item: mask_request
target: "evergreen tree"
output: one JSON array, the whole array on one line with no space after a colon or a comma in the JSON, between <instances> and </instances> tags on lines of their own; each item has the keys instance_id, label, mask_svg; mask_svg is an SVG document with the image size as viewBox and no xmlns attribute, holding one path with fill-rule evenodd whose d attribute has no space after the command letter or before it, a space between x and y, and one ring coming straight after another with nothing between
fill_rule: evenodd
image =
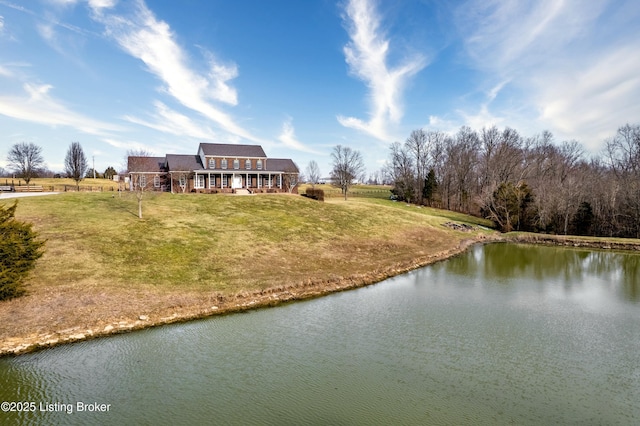
<instances>
[{"instance_id":1,"label":"evergreen tree","mask_svg":"<svg viewBox=\"0 0 640 426\"><path fill-rule=\"evenodd\" d=\"M428 205L431 206L434 199L435 194L437 190L437 182L434 169L431 168L424 183L423 192L423 197L427 202Z\"/></svg>"},{"instance_id":2,"label":"evergreen tree","mask_svg":"<svg viewBox=\"0 0 640 426\"><path fill-rule=\"evenodd\" d=\"M109 166L105 171L103 175L105 179L107 179L112 180L115 175L117 175L117 173L115 169L111 166Z\"/></svg>"},{"instance_id":3,"label":"evergreen tree","mask_svg":"<svg viewBox=\"0 0 640 426\"><path fill-rule=\"evenodd\" d=\"M10 299L24 294L23 283L29 272L35 267L35 263L42 255L45 241L38 239L37 233L31 229L33 225L15 220L15 211L17 207L17 201L11 207L0 206L0 300Z\"/></svg>"},{"instance_id":4,"label":"evergreen tree","mask_svg":"<svg viewBox=\"0 0 640 426\"><path fill-rule=\"evenodd\" d=\"M572 223L573 232L577 235L590 235L591 233L592 224L594 220L594 215L592 209L591 204L585 201L583 201L579 206L573 218Z\"/></svg>"}]
</instances>

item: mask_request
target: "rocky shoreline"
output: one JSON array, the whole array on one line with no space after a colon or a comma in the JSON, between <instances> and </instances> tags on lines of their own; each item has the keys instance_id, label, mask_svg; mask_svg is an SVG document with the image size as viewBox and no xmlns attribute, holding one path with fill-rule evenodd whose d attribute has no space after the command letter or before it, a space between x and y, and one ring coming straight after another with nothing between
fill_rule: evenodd
<instances>
[{"instance_id":1,"label":"rocky shoreline","mask_svg":"<svg viewBox=\"0 0 640 426\"><path fill-rule=\"evenodd\" d=\"M538 234L516 234L518 235L508 237L507 240L513 242L531 244L538 244L558 246L582 248L608 250L640 251L640 241L636 240L623 241L619 240L601 240L584 238L572 236L565 236Z\"/></svg>"},{"instance_id":2,"label":"rocky shoreline","mask_svg":"<svg viewBox=\"0 0 640 426\"><path fill-rule=\"evenodd\" d=\"M8 338L0 342L0 357L24 354L60 345L139 330L147 328L199 319L217 315L229 314L248 310L275 306L285 303L319 297L333 293L367 286L430 264L447 259L463 252L471 245L478 243L501 241L501 236L478 235L461 241L458 247L417 258L410 263L388 265L383 268L374 270L366 274L359 274L346 277L336 276L321 280L311 280L287 287L278 287L252 292L245 292L229 296L218 295L215 304L201 304L171 309L171 311L160 314L140 315L134 318L118 318L106 323L75 327L68 329Z\"/></svg>"},{"instance_id":3,"label":"rocky shoreline","mask_svg":"<svg viewBox=\"0 0 640 426\"><path fill-rule=\"evenodd\" d=\"M496 235L478 235L462 240L456 248L435 253L418 258L409 263L388 265L365 274L359 274L346 277L336 276L321 280L310 280L291 286L276 287L253 292L245 292L229 296L217 295L215 305L210 302L170 309L170 311L155 314L141 315L134 318L115 318L109 322L88 326L37 334L7 338L0 342L0 357L28 353L60 345L174 323L184 322L219 315L229 314L248 310L275 306L285 303L319 297L333 293L367 286L430 264L447 259L463 252L469 247L477 243L500 242L509 242L611 250L640 251L640 242L633 240L628 242L620 241L591 240L582 238L535 234Z\"/></svg>"}]
</instances>

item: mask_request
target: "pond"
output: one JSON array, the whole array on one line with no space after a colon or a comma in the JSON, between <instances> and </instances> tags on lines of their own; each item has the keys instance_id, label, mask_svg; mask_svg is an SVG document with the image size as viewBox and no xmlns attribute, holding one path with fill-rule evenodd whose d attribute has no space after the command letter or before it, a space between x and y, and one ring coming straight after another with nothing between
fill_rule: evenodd
<instances>
[{"instance_id":1,"label":"pond","mask_svg":"<svg viewBox=\"0 0 640 426\"><path fill-rule=\"evenodd\" d=\"M258 424L364 424L520 424L640 424L640 254L506 244L493 244L473 247L459 256L365 288L292 304L153 329L69 345L13 358L0 359L0 400L27 411L0 412L0 424L114 424Z\"/></svg>"}]
</instances>

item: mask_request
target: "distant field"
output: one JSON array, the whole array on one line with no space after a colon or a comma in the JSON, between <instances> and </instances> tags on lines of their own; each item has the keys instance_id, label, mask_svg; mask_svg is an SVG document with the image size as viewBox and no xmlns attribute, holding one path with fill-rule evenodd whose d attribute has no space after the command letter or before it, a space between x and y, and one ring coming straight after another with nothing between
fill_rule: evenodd
<instances>
[{"instance_id":1,"label":"distant field","mask_svg":"<svg viewBox=\"0 0 640 426\"><path fill-rule=\"evenodd\" d=\"M388 185L353 185L347 194L348 197L357 197L372 198L389 199L391 193L390 191L392 187ZM335 187L330 184L317 184L314 188L323 190L326 198L333 197L343 197L343 195L340 188ZM308 184L302 184L299 188L299 193L305 193L306 189L312 186Z\"/></svg>"},{"instance_id":2,"label":"distant field","mask_svg":"<svg viewBox=\"0 0 640 426\"><path fill-rule=\"evenodd\" d=\"M30 180L30 185L43 186L44 191L53 191L58 192L75 191L77 187L76 183L73 179L67 178L37 178ZM87 178L80 181L79 186L81 191L95 192L106 191L117 191L118 187L118 183L108 179L99 179ZM23 186L27 184L23 179L0 178L0 185L8 185Z\"/></svg>"},{"instance_id":3,"label":"distant field","mask_svg":"<svg viewBox=\"0 0 640 426\"><path fill-rule=\"evenodd\" d=\"M29 280L28 296L0 304L0 339L13 335L107 323L116 319L169 311L215 300L216 294L230 295L366 274L400 265L411 265L417 259L458 247L459 241L494 232L479 229L471 233L454 231L441 225L451 220L477 225L489 225L486 221L455 213L407 205L380 198L352 198L346 202L337 197L323 203L299 196L269 194L252 196L152 193L145 194L142 220L138 219L136 199L134 194L70 192L53 196L19 199L17 218L31 222L46 242L46 251Z\"/></svg>"}]
</instances>

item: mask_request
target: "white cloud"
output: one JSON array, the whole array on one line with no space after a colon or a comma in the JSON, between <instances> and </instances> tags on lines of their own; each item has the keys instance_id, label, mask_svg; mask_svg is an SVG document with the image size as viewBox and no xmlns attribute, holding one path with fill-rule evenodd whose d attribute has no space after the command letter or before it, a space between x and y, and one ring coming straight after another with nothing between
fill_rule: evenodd
<instances>
[{"instance_id":1,"label":"white cloud","mask_svg":"<svg viewBox=\"0 0 640 426\"><path fill-rule=\"evenodd\" d=\"M551 130L560 139L577 139L593 151L597 151L605 138L614 134L618 127L628 122L636 123L640 114L640 78L637 71L640 67L640 27L636 24L640 18L640 4L632 0L626 1L595 0L586 3L578 0L554 1L512 2L473 0L460 6L457 23L473 66L485 73L483 85L501 88L479 107L480 113L461 113L471 121L499 116L509 118L507 125ZM498 91L503 99L496 99ZM518 109L526 112L519 115Z\"/></svg>"},{"instance_id":2,"label":"white cloud","mask_svg":"<svg viewBox=\"0 0 640 426\"><path fill-rule=\"evenodd\" d=\"M380 19L374 5L368 0L350 0L346 6L346 15L345 19L351 41L344 48L345 57L351 73L364 82L369 88L370 116L369 121L351 117L338 116L338 120L343 126L353 128L369 134L381 140L389 141L390 137L388 128L390 124L398 124L403 116L402 101L402 94L409 78L426 66L426 61L424 57L417 55L406 58L404 63L391 69L387 64L389 49L389 42L380 28Z\"/></svg>"},{"instance_id":3,"label":"white cloud","mask_svg":"<svg viewBox=\"0 0 640 426\"><path fill-rule=\"evenodd\" d=\"M91 8L96 12L102 9L105 9L112 8L116 5L117 1L118 0L88 0L88 3Z\"/></svg>"},{"instance_id":4,"label":"white cloud","mask_svg":"<svg viewBox=\"0 0 640 426\"><path fill-rule=\"evenodd\" d=\"M0 76L7 77L12 77L12 75L13 75L11 71L5 67L0 65Z\"/></svg>"},{"instance_id":5,"label":"white cloud","mask_svg":"<svg viewBox=\"0 0 640 426\"><path fill-rule=\"evenodd\" d=\"M195 122L189 117L171 109L161 102L157 101L154 104L156 112L152 117L154 121L149 121L131 116L122 117L129 122L145 126L157 130L161 132L207 140L215 140L216 136L215 132L206 126Z\"/></svg>"},{"instance_id":6,"label":"white cloud","mask_svg":"<svg viewBox=\"0 0 640 426\"><path fill-rule=\"evenodd\" d=\"M38 32L43 39L49 43L55 42L56 35L55 31L53 27L54 26L49 23L45 23L41 24L38 24L36 28Z\"/></svg>"},{"instance_id":7,"label":"white cloud","mask_svg":"<svg viewBox=\"0 0 640 426\"><path fill-rule=\"evenodd\" d=\"M115 40L125 52L144 62L150 72L160 79L165 85L165 91L184 106L197 112L216 123L226 131L237 136L254 141L262 141L236 123L232 117L213 104L212 101L222 102L231 105L237 105L237 94L235 89L227 83L238 75L235 65L227 65L217 62L212 55L208 55L209 63L209 71L204 75L190 68L188 56L175 40L175 36L166 22L157 20L152 11L149 10L142 0L137 0L135 4L134 12L128 16L111 14L107 14L105 8L94 9L94 18L105 25L107 35Z\"/></svg>"},{"instance_id":8,"label":"white cloud","mask_svg":"<svg viewBox=\"0 0 640 426\"><path fill-rule=\"evenodd\" d=\"M102 140L109 145L120 149L135 150L139 151L142 150L146 151L155 155L162 155L154 150L154 146L141 143L137 141L133 141L129 140L108 138L103 138Z\"/></svg>"},{"instance_id":9,"label":"white cloud","mask_svg":"<svg viewBox=\"0 0 640 426\"><path fill-rule=\"evenodd\" d=\"M53 98L49 93L53 87L51 85L26 83L22 86L27 96L0 96L0 114L13 118L51 126L68 126L90 135L105 135L110 132L122 130L120 127L84 116L69 109L60 102Z\"/></svg>"},{"instance_id":10,"label":"white cloud","mask_svg":"<svg viewBox=\"0 0 640 426\"><path fill-rule=\"evenodd\" d=\"M304 145L302 142L298 141L295 135L295 131L292 123L292 119L288 117L283 124L281 133L278 137L278 140L283 143L286 147L300 151L311 153L318 153L318 152Z\"/></svg>"}]
</instances>

